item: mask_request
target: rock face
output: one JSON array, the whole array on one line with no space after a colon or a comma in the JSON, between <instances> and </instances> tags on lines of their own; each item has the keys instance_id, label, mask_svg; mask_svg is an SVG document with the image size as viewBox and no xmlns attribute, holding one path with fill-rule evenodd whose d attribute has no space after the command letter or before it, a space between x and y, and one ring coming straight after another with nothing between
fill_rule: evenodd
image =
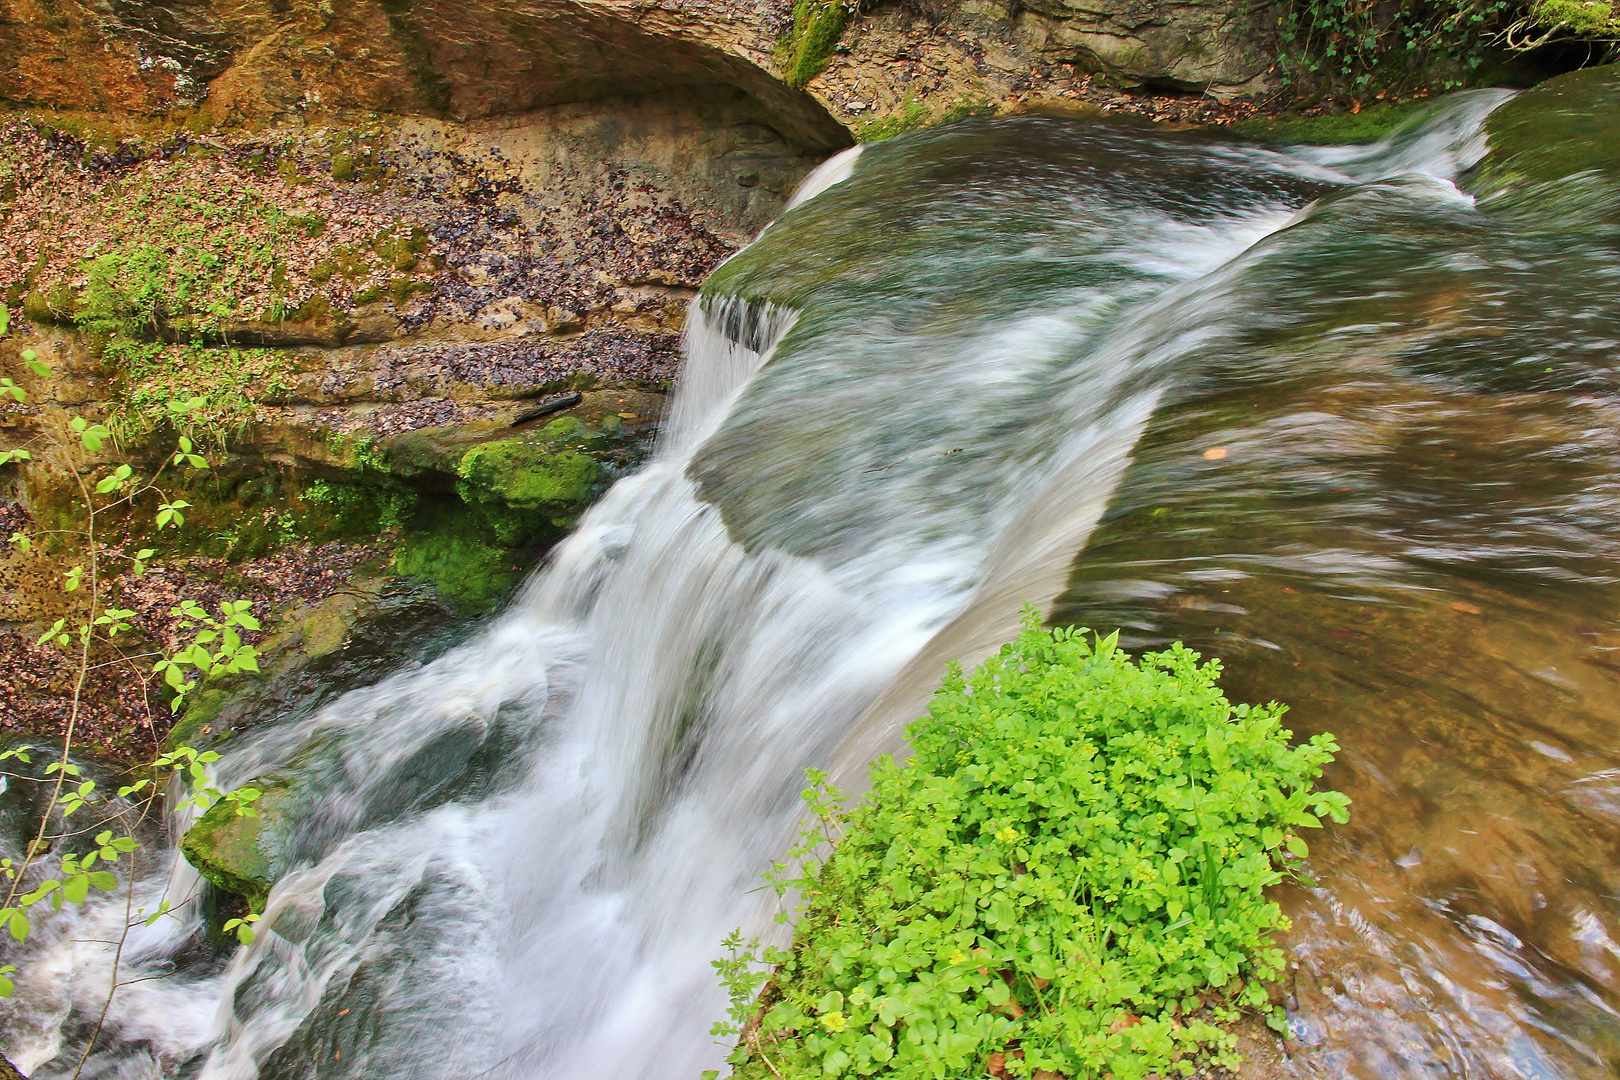
<instances>
[{"instance_id":1,"label":"rock face","mask_svg":"<svg viewBox=\"0 0 1620 1080\"><path fill-rule=\"evenodd\" d=\"M801 94L776 77L776 44L792 20L789 3L736 0L445 0L194 0L162 5L146 0L96 5L75 0L0 0L0 97L49 108L156 113L200 106L210 124L343 108L464 120L635 94L730 90L792 144L825 152L848 141L822 104L846 123L864 121L914 99L937 106L1060 96L1088 71L1114 80L1230 94L1260 89L1266 82L1276 10L1260 0L896 0L864 6L824 76Z\"/></svg>"},{"instance_id":2,"label":"rock face","mask_svg":"<svg viewBox=\"0 0 1620 1080\"><path fill-rule=\"evenodd\" d=\"M528 112L544 106L700 87L733 87L752 97L791 141L825 151L846 138L808 96L789 91L748 59L729 20L709 12L615 0L574 3L557 0L364 0L336 5L324 0L193 0L175 5L136 1L102 6L72 0L7 0L0 23L1 94L14 101L60 109L121 110L154 114L205 103L210 121L267 117L311 109L356 109L460 119Z\"/></svg>"}]
</instances>

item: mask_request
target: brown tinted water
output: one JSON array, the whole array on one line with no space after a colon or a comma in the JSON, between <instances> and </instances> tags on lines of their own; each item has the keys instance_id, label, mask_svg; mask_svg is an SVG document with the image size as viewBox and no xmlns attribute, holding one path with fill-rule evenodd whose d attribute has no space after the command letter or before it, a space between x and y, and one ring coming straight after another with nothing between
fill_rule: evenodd
<instances>
[{"instance_id":1,"label":"brown tinted water","mask_svg":"<svg viewBox=\"0 0 1620 1080\"><path fill-rule=\"evenodd\" d=\"M1606 231L1530 237L1488 217L1463 229L1410 230L1400 252L1356 229L1365 216L1329 214L1278 238L1292 253L1256 263L1254 310L1269 314L1223 341L1199 386L1153 421L1103 523L1077 561L1053 620L1114 629L1136 647L1181 639L1225 662L1225 685L1236 700L1285 700L1298 735L1332 730L1344 748L1327 781L1353 796L1352 822L1313 841L1314 886L1289 890L1290 1010L1296 1069L1313 1075L1604 1076L1620 1068L1620 866L1620 402L1612 393L1620 321ZM1536 295L1558 296L1558 309L1535 311ZM1286 265L1320 274L1276 274Z\"/></svg>"}]
</instances>

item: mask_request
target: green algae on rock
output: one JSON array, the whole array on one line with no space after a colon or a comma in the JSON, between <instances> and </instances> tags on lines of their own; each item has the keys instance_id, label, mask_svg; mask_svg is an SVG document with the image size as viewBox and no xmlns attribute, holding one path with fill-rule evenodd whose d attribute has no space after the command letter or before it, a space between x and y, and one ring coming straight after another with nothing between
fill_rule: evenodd
<instances>
[{"instance_id":1,"label":"green algae on rock","mask_svg":"<svg viewBox=\"0 0 1620 1080\"><path fill-rule=\"evenodd\" d=\"M270 890L286 868L286 850L290 835L288 805L297 801L298 793L289 779L278 783L261 781L256 784L263 793L257 803L258 817L238 816L233 805L221 802L211 809L183 836L180 847L187 860L215 887L246 899L254 912L262 911Z\"/></svg>"},{"instance_id":2,"label":"green algae on rock","mask_svg":"<svg viewBox=\"0 0 1620 1080\"><path fill-rule=\"evenodd\" d=\"M1610 180L1620 180L1620 64L1579 71L1553 78L1522 94L1493 113L1486 124L1490 154L1471 186L1482 191L1526 183L1546 183L1589 172Z\"/></svg>"},{"instance_id":3,"label":"green algae on rock","mask_svg":"<svg viewBox=\"0 0 1620 1080\"><path fill-rule=\"evenodd\" d=\"M556 526L565 527L573 522L604 485L605 471L602 465L583 451L562 444L584 428L576 418L566 417L549 423L537 436L522 436L479 444L467 452L457 464L458 489L467 501L496 499L512 507L545 512Z\"/></svg>"}]
</instances>

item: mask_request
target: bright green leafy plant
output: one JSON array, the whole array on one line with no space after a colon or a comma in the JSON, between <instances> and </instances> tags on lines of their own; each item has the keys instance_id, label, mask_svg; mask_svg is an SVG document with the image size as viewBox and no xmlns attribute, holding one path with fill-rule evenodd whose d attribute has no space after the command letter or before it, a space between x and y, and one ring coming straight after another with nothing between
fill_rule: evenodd
<instances>
[{"instance_id":1,"label":"bright green leafy plant","mask_svg":"<svg viewBox=\"0 0 1620 1080\"><path fill-rule=\"evenodd\" d=\"M1019 637L966 678L954 667L923 717L907 728L914 758L904 766L884 757L871 766L872 792L845 818L823 774L811 773L809 826L788 860L768 875L779 893L802 897L793 946L755 957L736 934L718 968L733 998L731 1017L715 1033L742 1036L731 1059L742 1077L883 1076L906 1080L983 1075L1137 1078L1192 1073L1200 1060L1235 1066L1234 1037L1220 1027L1242 1008L1269 1010L1263 982L1280 976L1283 958L1272 937L1287 921L1265 890L1294 872L1308 851L1297 830L1347 818L1347 797L1314 786L1337 746L1326 734L1291 747L1279 705L1231 705L1216 684L1220 666L1179 645L1132 660L1109 639L1074 629L1045 630L1032 610ZM775 971L755 1003L761 962Z\"/></svg>"}]
</instances>

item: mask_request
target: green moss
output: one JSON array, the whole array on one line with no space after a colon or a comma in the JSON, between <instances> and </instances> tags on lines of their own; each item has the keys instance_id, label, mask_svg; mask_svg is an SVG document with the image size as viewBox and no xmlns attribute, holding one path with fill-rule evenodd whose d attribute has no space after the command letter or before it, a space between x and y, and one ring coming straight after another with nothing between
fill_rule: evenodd
<instances>
[{"instance_id":1,"label":"green moss","mask_svg":"<svg viewBox=\"0 0 1620 1080\"><path fill-rule=\"evenodd\" d=\"M882 141L907 132L977 116L994 115L996 111L994 103L981 99L955 99L941 112L937 113L918 99L910 98L891 114L864 122L855 131L856 140L865 143Z\"/></svg>"},{"instance_id":2,"label":"green moss","mask_svg":"<svg viewBox=\"0 0 1620 1080\"><path fill-rule=\"evenodd\" d=\"M463 607L483 608L505 594L532 564L536 553L574 523L609 482L609 470L590 453L610 449L615 437L595 430L573 417L560 417L535 433L475 445L453 461L458 499L422 501L394 557L399 573L431 583L440 593ZM406 444L406 456L421 459L413 468L446 468L443 449Z\"/></svg>"},{"instance_id":3,"label":"green moss","mask_svg":"<svg viewBox=\"0 0 1620 1080\"><path fill-rule=\"evenodd\" d=\"M1401 102L1372 104L1356 112L1345 111L1317 116L1289 116L1244 120L1230 126L1234 133L1259 141L1289 145L1351 145L1375 142L1385 137L1423 108L1428 103L1419 99Z\"/></svg>"},{"instance_id":4,"label":"green moss","mask_svg":"<svg viewBox=\"0 0 1620 1080\"><path fill-rule=\"evenodd\" d=\"M165 738L163 748L167 752L182 746L205 749L219 732L212 730L203 733L203 727L212 727L232 695L230 691L220 686L205 686L194 691L186 697L187 708Z\"/></svg>"},{"instance_id":5,"label":"green moss","mask_svg":"<svg viewBox=\"0 0 1620 1080\"><path fill-rule=\"evenodd\" d=\"M254 912L262 911L270 890L285 870L286 829L287 803L295 795L290 784L271 785L263 782L254 784L264 793L255 805L258 817L239 816L232 804L218 803L184 834L180 847L185 857L206 880L222 890L244 897Z\"/></svg>"},{"instance_id":6,"label":"green moss","mask_svg":"<svg viewBox=\"0 0 1620 1080\"><path fill-rule=\"evenodd\" d=\"M844 0L794 0L792 28L778 45L778 61L785 82L795 88L802 88L827 67L847 22L849 12Z\"/></svg>"},{"instance_id":7,"label":"green moss","mask_svg":"<svg viewBox=\"0 0 1620 1080\"><path fill-rule=\"evenodd\" d=\"M42 325L51 325L57 321L57 313L53 311L44 294L37 289L32 289L27 292L23 298L22 305L24 316L31 322Z\"/></svg>"},{"instance_id":8,"label":"green moss","mask_svg":"<svg viewBox=\"0 0 1620 1080\"><path fill-rule=\"evenodd\" d=\"M1620 36L1620 20L1616 19L1613 5L1599 0L1541 0L1532 7L1532 18L1537 25L1548 30L1566 30L1579 37L1612 39Z\"/></svg>"},{"instance_id":9,"label":"green moss","mask_svg":"<svg viewBox=\"0 0 1620 1080\"><path fill-rule=\"evenodd\" d=\"M595 459L577 450L556 447L555 442L578 431L578 421L568 418L549 424L539 438L512 438L478 445L464 455L456 467L465 498L487 500L493 498L515 508L535 510L548 514L557 526L569 525L598 494L605 477L603 468Z\"/></svg>"},{"instance_id":10,"label":"green moss","mask_svg":"<svg viewBox=\"0 0 1620 1080\"><path fill-rule=\"evenodd\" d=\"M342 182L350 180L355 172L355 160L351 154L337 154L332 158L331 171L332 178L337 181Z\"/></svg>"}]
</instances>

